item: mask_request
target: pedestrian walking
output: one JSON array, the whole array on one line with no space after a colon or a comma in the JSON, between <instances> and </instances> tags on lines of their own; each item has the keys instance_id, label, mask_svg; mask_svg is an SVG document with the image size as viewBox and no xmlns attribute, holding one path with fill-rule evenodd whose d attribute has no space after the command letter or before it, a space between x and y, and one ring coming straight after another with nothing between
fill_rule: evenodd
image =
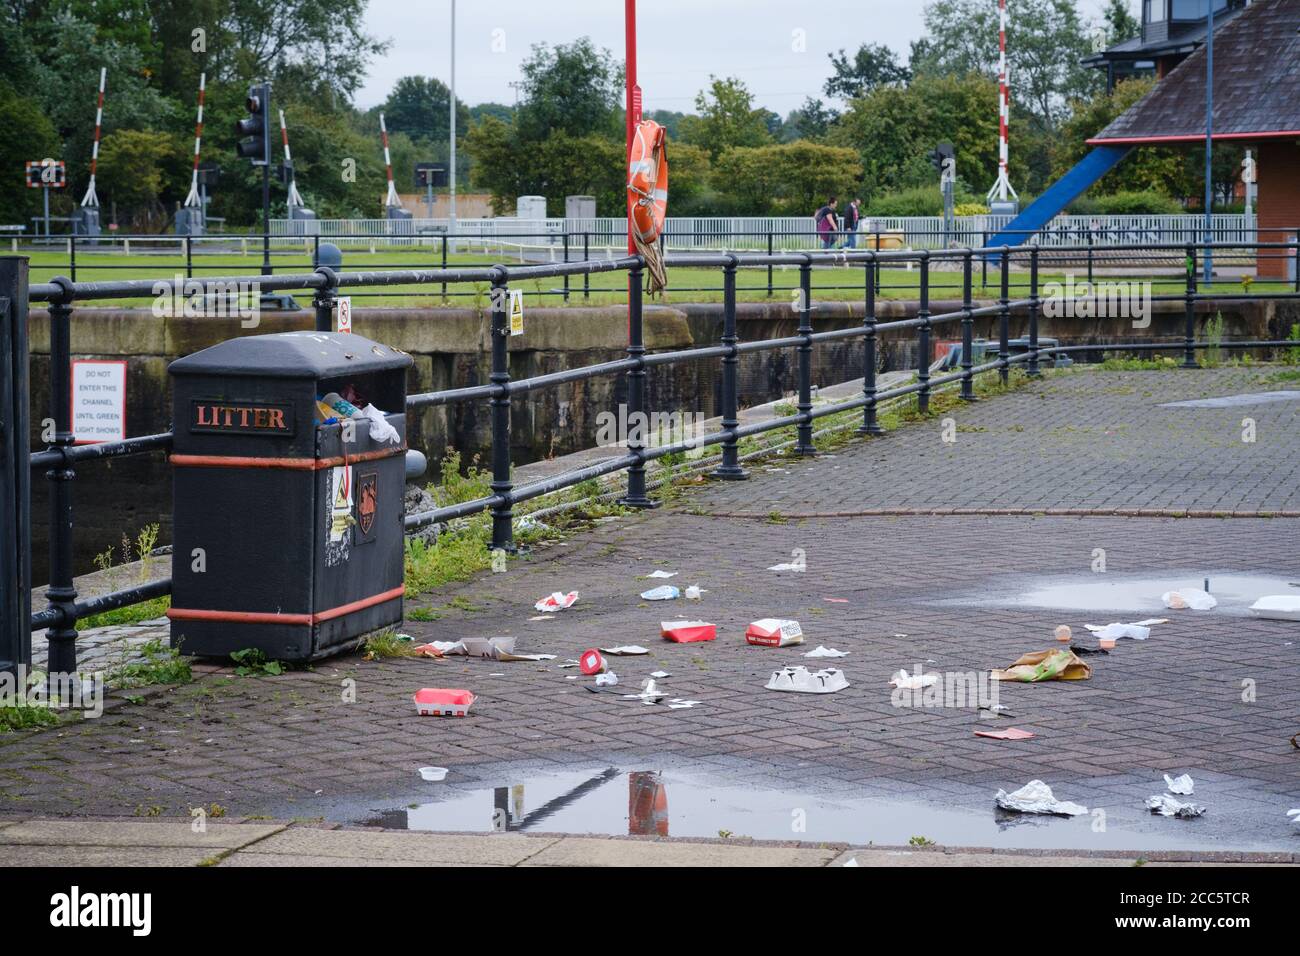
<instances>
[{"instance_id":1,"label":"pedestrian walking","mask_svg":"<svg viewBox=\"0 0 1300 956\"><path fill-rule=\"evenodd\" d=\"M856 248L856 239L858 227L861 220L861 198L854 198L845 209L842 221L843 235L842 249Z\"/></svg>"},{"instance_id":2,"label":"pedestrian walking","mask_svg":"<svg viewBox=\"0 0 1300 956\"><path fill-rule=\"evenodd\" d=\"M836 234L839 228L835 212L837 207L837 197L831 195L825 204L817 210L815 217L816 230L821 241L823 251L834 247Z\"/></svg>"}]
</instances>

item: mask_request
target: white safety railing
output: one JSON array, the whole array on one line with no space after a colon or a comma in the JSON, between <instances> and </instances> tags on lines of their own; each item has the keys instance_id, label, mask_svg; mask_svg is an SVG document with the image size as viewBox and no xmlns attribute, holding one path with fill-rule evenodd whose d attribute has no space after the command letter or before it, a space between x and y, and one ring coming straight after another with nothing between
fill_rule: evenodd
<instances>
[{"instance_id":1,"label":"white safety railing","mask_svg":"<svg viewBox=\"0 0 1300 956\"><path fill-rule=\"evenodd\" d=\"M439 248L445 238L457 252L512 253L545 252L547 259L561 255L567 242L569 258L619 255L626 247L626 220L610 217L585 219L500 217L456 220L454 236L448 218L271 220L272 234L280 243L315 242L315 236L347 248L397 246ZM811 217L668 217L664 231L667 248L674 250L766 251L770 242L772 250L810 250L823 247ZM1184 243L1204 240L1204 217L1193 215L1061 216L1034 234L1039 246ZM881 248L934 248L988 245L1015 217L986 215L956 218L946 231L942 217L863 217L854 240L860 248L873 248L878 240ZM1255 238L1255 219L1242 214L1216 214L1211 218L1214 242L1252 242ZM836 235L837 247L845 236Z\"/></svg>"}]
</instances>

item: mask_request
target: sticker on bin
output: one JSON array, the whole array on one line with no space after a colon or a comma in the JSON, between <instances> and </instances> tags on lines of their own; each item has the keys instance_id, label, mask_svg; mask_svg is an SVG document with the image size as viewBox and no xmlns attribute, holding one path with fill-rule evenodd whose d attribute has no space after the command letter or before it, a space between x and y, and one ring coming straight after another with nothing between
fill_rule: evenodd
<instances>
[{"instance_id":1,"label":"sticker on bin","mask_svg":"<svg viewBox=\"0 0 1300 956\"><path fill-rule=\"evenodd\" d=\"M598 649L593 648L585 651L579 657L579 667L583 675L589 676L604 673L607 669L607 663Z\"/></svg>"},{"instance_id":2,"label":"sticker on bin","mask_svg":"<svg viewBox=\"0 0 1300 956\"><path fill-rule=\"evenodd\" d=\"M413 697L418 714L422 716L450 716L465 717L476 696L468 690L458 689L425 688L416 692Z\"/></svg>"},{"instance_id":3,"label":"sticker on bin","mask_svg":"<svg viewBox=\"0 0 1300 956\"><path fill-rule=\"evenodd\" d=\"M800 625L796 620L782 619L761 619L750 624L745 635L747 642L754 645L780 647L804 643L804 636Z\"/></svg>"},{"instance_id":4,"label":"sticker on bin","mask_svg":"<svg viewBox=\"0 0 1300 956\"><path fill-rule=\"evenodd\" d=\"M551 613L571 607L580 596L577 590L566 593L556 591L535 603L535 610L546 613Z\"/></svg>"},{"instance_id":5,"label":"sticker on bin","mask_svg":"<svg viewBox=\"0 0 1300 956\"><path fill-rule=\"evenodd\" d=\"M664 638L670 641L681 643L712 641L716 639L716 624L699 621L680 620L661 622L661 633Z\"/></svg>"}]
</instances>

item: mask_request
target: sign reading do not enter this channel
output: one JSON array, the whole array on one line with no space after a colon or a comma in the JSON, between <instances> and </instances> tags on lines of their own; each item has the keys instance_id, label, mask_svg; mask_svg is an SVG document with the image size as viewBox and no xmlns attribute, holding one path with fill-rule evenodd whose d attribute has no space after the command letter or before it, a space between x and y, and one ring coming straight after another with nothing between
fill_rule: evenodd
<instances>
[{"instance_id":1,"label":"sign reading do not enter this channel","mask_svg":"<svg viewBox=\"0 0 1300 956\"><path fill-rule=\"evenodd\" d=\"M71 393L72 430L76 444L82 444L126 439L126 361L90 360L72 360Z\"/></svg>"}]
</instances>

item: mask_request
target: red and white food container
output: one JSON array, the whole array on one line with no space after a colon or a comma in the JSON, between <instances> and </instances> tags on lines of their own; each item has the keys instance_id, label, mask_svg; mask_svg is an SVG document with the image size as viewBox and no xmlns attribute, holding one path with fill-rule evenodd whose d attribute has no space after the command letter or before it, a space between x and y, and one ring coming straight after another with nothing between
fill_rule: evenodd
<instances>
[{"instance_id":1,"label":"red and white food container","mask_svg":"<svg viewBox=\"0 0 1300 956\"><path fill-rule=\"evenodd\" d=\"M699 621L679 620L661 622L661 636L667 640L679 643L686 643L712 641L716 639L716 624Z\"/></svg>"},{"instance_id":2,"label":"red and white food container","mask_svg":"<svg viewBox=\"0 0 1300 956\"><path fill-rule=\"evenodd\" d=\"M416 692L413 697L418 714L422 716L449 716L464 717L476 698L472 692L462 689L425 688Z\"/></svg>"},{"instance_id":3,"label":"red and white food container","mask_svg":"<svg viewBox=\"0 0 1300 956\"><path fill-rule=\"evenodd\" d=\"M581 654L579 660L579 667L582 674L588 676L605 673L608 668L607 662L599 650L592 647Z\"/></svg>"},{"instance_id":4,"label":"red and white food container","mask_svg":"<svg viewBox=\"0 0 1300 956\"><path fill-rule=\"evenodd\" d=\"M804 635L798 621L785 619L761 619L750 624L745 635L747 642L754 645L780 647L804 643Z\"/></svg>"}]
</instances>

